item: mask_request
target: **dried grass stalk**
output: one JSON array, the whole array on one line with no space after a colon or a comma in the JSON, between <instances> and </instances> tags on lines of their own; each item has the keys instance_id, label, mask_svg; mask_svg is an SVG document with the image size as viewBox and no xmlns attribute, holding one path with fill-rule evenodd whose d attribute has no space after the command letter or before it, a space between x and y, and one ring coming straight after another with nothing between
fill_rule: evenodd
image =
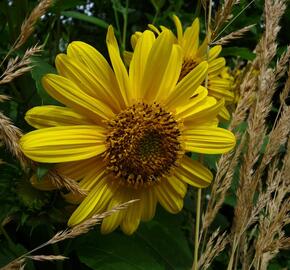
<instances>
[{"instance_id":1,"label":"dried grass stalk","mask_svg":"<svg viewBox=\"0 0 290 270\"><path fill-rule=\"evenodd\" d=\"M53 184L55 186L60 189L63 188L65 188L70 191L74 193L79 194L86 197L87 193L86 191L81 189L76 181L65 176L58 174L56 170L51 169L50 171L49 169L47 176L49 179Z\"/></svg>"},{"instance_id":2,"label":"dried grass stalk","mask_svg":"<svg viewBox=\"0 0 290 270\"><path fill-rule=\"evenodd\" d=\"M279 97L281 105L284 106L285 106L285 101L288 96L289 96L290 88L290 68L289 66L288 73L288 77L286 81L282 91Z\"/></svg>"},{"instance_id":3,"label":"dried grass stalk","mask_svg":"<svg viewBox=\"0 0 290 270\"><path fill-rule=\"evenodd\" d=\"M40 17L43 16L51 5L52 4L52 0L43 0L39 2L39 3L32 11L28 17L28 18L23 21L21 28L21 32L14 47L16 49L22 46L33 32L35 24Z\"/></svg>"},{"instance_id":4,"label":"dried grass stalk","mask_svg":"<svg viewBox=\"0 0 290 270\"><path fill-rule=\"evenodd\" d=\"M226 154L222 155L217 165L217 173L211 189L211 196L205 213L203 217L202 234L206 232L206 230L211 224L223 203L228 190L231 185L232 181L233 174L238 162L240 155L245 143L245 138L244 135L238 147L232 151ZM240 100L234 113L229 128L231 131L235 132L238 140L239 135L234 130L244 121L247 116L247 113L254 99L253 97L253 93L256 86L254 77L251 74L251 69L244 77L243 82L240 86L242 95Z\"/></svg>"},{"instance_id":5,"label":"dried grass stalk","mask_svg":"<svg viewBox=\"0 0 290 270\"><path fill-rule=\"evenodd\" d=\"M271 164L267 180L267 186L275 186L275 190L269 196L267 207L264 208L264 213L259 218L259 232L255 246L255 255L253 261L253 265L258 269L267 269L270 260L276 256L281 248L288 248L287 242L288 238L284 236L284 227L290 223L289 210L290 212L290 200L289 195L290 189L289 182L290 176L288 175L290 167L288 162L290 149L288 147L288 152L284 159L283 166L281 170L278 169L279 162L279 158L276 158L274 162ZM285 176L285 171L287 171L286 179L282 177Z\"/></svg>"},{"instance_id":6,"label":"dried grass stalk","mask_svg":"<svg viewBox=\"0 0 290 270\"><path fill-rule=\"evenodd\" d=\"M127 202L119 205L104 213L95 215L81 223L73 227L63 231L58 232L54 237L50 239L47 243L52 244L65 240L65 239L74 238L78 236L86 233L90 230L104 218L109 216L118 211L120 211L126 209L129 205L138 201L139 200L131 200Z\"/></svg>"},{"instance_id":7,"label":"dried grass stalk","mask_svg":"<svg viewBox=\"0 0 290 270\"><path fill-rule=\"evenodd\" d=\"M28 259L36 261L47 261L64 260L69 258L61 255L35 255L33 256L25 256L26 259Z\"/></svg>"},{"instance_id":8,"label":"dried grass stalk","mask_svg":"<svg viewBox=\"0 0 290 270\"><path fill-rule=\"evenodd\" d=\"M42 51L42 46L39 46L35 45L35 46L27 50L22 58L17 57L9 60L7 67L3 74L1 76L0 85L5 84L10 82L14 79L29 71L34 67L32 66L31 65L31 61L30 57Z\"/></svg>"},{"instance_id":9,"label":"dried grass stalk","mask_svg":"<svg viewBox=\"0 0 290 270\"><path fill-rule=\"evenodd\" d=\"M247 131L249 144L248 145L248 149L245 155L241 170L240 184L237 193L237 206L235 210L235 221L234 230L237 235L244 229L245 224L249 218L252 206L253 196L260 179L256 178L253 182L253 169L259 157L264 138L265 138L266 130L265 120L271 109L272 102L271 104L272 97L276 89L276 83L274 73L268 66L275 55L277 46L275 40L279 29L278 22L285 9L285 5L281 5L281 1L276 1L273 5L271 0L265 1L266 30L257 48L257 58L255 62L260 70L260 73L258 77L257 98L254 105L251 109L248 121L248 127ZM273 15L275 18L271 19Z\"/></svg>"},{"instance_id":10,"label":"dried grass stalk","mask_svg":"<svg viewBox=\"0 0 290 270\"><path fill-rule=\"evenodd\" d=\"M1 270L19 270L24 269L25 265L25 258L19 258L15 260L5 266L1 268L0 269Z\"/></svg>"},{"instance_id":11,"label":"dried grass stalk","mask_svg":"<svg viewBox=\"0 0 290 270\"><path fill-rule=\"evenodd\" d=\"M27 168L27 166L30 162L24 155L22 152L18 143L21 136L22 136L22 131L21 133L20 129L13 125L12 121L2 113L0 111L0 138L9 151L13 154L12 155L18 159L20 163L23 168Z\"/></svg>"},{"instance_id":12,"label":"dried grass stalk","mask_svg":"<svg viewBox=\"0 0 290 270\"><path fill-rule=\"evenodd\" d=\"M278 80L282 78L287 70L287 64L289 63L290 57L290 46L287 46L286 50L283 53L279 59L276 64L275 72L276 80ZM288 71L288 78L289 76L289 69Z\"/></svg>"},{"instance_id":13,"label":"dried grass stalk","mask_svg":"<svg viewBox=\"0 0 290 270\"><path fill-rule=\"evenodd\" d=\"M223 45L228 43L235 39L238 39L244 36L251 28L255 26L255 24L254 24L247 26L231 33L227 35L212 43L214 45Z\"/></svg>"},{"instance_id":14,"label":"dried grass stalk","mask_svg":"<svg viewBox=\"0 0 290 270\"><path fill-rule=\"evenodd\" d=\"M239 0L225 0L223 5L221 5L216 13L214 21L215 23L215 25L213 33L213 37L215 37L217 33L220 29L223 24L232 18L232 10L233 6L239 3Z\"/></svg>"},{"instance_id":15,"label":"dried grass stalk","mask_svg":"<svg viewBox=\"0 0 290 270\"><path fill-rule=\"evenodd\" d=\"M10 100L12 98L9 96L0 94L0 102L2 102Z\"/></svg>"},{"instance_id":16,"label":"dried grass stalk","mask_svg":"<svg viewBox=\"0 0 290 270\"><path fill-rule=\"evenodd\" d=\"M224 249L228 241L227 233L225 232L221 234L218 228L215 232L213 232L206 246L205 252L202 254L199 260L198 265L198 269L203 270L204 270L208 269L211 264L213 259L221 253Z\"/></svg>"}]
</instances>

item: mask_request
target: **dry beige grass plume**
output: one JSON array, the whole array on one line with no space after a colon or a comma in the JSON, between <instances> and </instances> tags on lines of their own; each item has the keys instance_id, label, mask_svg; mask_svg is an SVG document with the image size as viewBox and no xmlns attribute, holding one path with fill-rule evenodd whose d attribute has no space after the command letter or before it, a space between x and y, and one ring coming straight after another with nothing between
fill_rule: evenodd
<instances>
[{"instance_id":1,"label":"dry beige grass plume","mask_svg":"<svg viewBox=\"0 0 290 270\"><path fill-rule=\"evenodd\" d=\"M214 21L214 27L211 27L212 30L213 28L213 38L217 36L218 32L223 24L232 18L232 10L233 6L239 3L239 0L225 0L223 4L224 5L220 5L217 12L216 13Z\"/></svg>"},{"instance_id":2,"label":"dry beige grass plume","mask_svg":"<svg viewBox=\"0 0 290 270\"><path fill-rule=\"evenodd\" d=\"M5 84L10 82L16 78L31 70L33 67L31 64L31 57L42 51L42 46L40 46L34 45L36 46L30 48L27 50L22 58L17 57L9 60L7 67L3 74L1 75L0 80L0 85Z\"/></svg>"},{"instance_id":3,"label":"dry beige grass plume","mask_svg":"<svg viewBox=\"0 0 290 270\"><path fill-rule=\"evenodd\" d=\"M218 229L214 232L213 232L209 239L205 249L205 251L201 256L198 263L198 269L203 270L204 270L208 269L211 264L213 259L221 253L224 249L228 242L227 232L220 233L220 229Z\"/></svg>"},{"instance_id":4,"label":"dry beige grass plume","mask_svg":"<svg viewBox=\"0 0 290 270\"><path fill-rule=\"evenodd\" d=\"M86 196L87 194L87 192L86 191L81 189L76 181L65 176L58 174L56 170L52 169L48 171L47 175L46 175L53 184L55 186L60 189L63 188L65 188L73 193L83 195L81 196Z\"/></svg>"},{"instance_id":5,"label":"dry beige grass plume","mask_svg":"<svg viewBox=\"0 0 290 270\"><path fill-rule=\"evenodd\" d=\"M238 39L244 36L251 28L255 26L255 24L253 24L248 26L247 26L240 29L236 31L232 32L229 34L221 38L216 41L212 42L212 45L223 45L228 43L232 41L233 40Z\"/></svg>"},{"instance_id":6,"label":"dry beige grass plume","mask_svg":"<svg viewBox=\"0 0 290 270\"><path fill-rule=\"evenodd\" d=\"M7 101L11 99L11 97L3 94L0 94L0 102L2 102Z\"/></svg>"},{"instance_id":7,"label":"dry beige grass plume","mask_svg":"<svg viewBox=\"0 0 290 270\"><path fill-rule=\"evenodd\" d=\"M232 229L228 239L232 249L227 270L236 269L240 266L244 269L250 269L254 268L260 270L266 269L269 262L282 248L289 248L289 238L284 235L284 227L290 220L288 215L290 210L289 204L290 178L289 174L290 168L290 157L289 150L283 161L283 168L281 169L281 158L279 150L286 142L290 133L290 108L286 105L285 100L289 95L290 87L289 75L286 79L284 86L280 94L280 105L275 122L272 129L268 130L267 118L272 106L273 95L277 89L277 80L281 85L281 79L285 77L286 71L290 71L288 67L290 53L289 46L278 60L274 69L271 64L276 55L277 46L276 39L280 28L279 21L286 8L284 0L266 0L264 12L265 20L265 31L256 49L256 58L246 68L239 86L240 99L228 129L235 131L242 121L247 121L248 126L246 132L240 137L240 143L235 150L222 156L217 165L217 172L206 211L203 217L201 242L207 243L207 231L221 206L232 181L234 171L239 169L239 186L236 194L237 201ZM266 138L268 142L261 156L261 150ZM203 259L207 253L206 248L201 255ZM219 233L216 237L223 235ZM242 165L237 165L239 161ZM255 245L249 244L255 242Z\"/></svg>"},{"instance_id":8,"label":"dry beige grass plume","mask_svg":"<svg viewBox=\"0 0 290 270\"><path fill-rule=\"evenodd\" d=\"M15 44L14 48L16 49L22 46L33 32L35 24L40 17L43 16L51 5L52 4L52 0L43 0L39 2L39 3L32 11L28 17L27 17L22 24L21 28L21 32Z\"/></svg>"},{"instance_id":9,"label":"dry beige grass plume","mask_svg":"<svg viewBox=\"0 0 290 270\"><path fill-rule=\"evenodd\" d=\"M8 150L12 153L13 156L17 158L18 159L23 169L29 167L27 166L30 162L23 154L18 143L20 138L22 135L22 133L19 128L18 128L14 125L13 124L11 120L2 113L0 111L0 139L4 144Z\"/></svg>"}]
</instances>

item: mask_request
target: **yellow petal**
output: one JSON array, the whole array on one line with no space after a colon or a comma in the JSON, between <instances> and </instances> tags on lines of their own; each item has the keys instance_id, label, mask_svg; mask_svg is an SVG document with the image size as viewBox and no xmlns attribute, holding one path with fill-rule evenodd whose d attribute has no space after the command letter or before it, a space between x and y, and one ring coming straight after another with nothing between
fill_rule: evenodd
<instances>
[{"instance_id":1,"label":"yellow petal","mask_svg":"<svg viewBox=\"0 0 290 270\"><path fill-rule=\"evenodd\" d=\"M206 63L205 61L201 63L190 72L177 84L175 88L170 94L167 100L166 101L166 105L171 108L175 108L181 105L188 103L190 97L194 95L196 90L204 80L206 76L208 67L207 61Z\"/></svg>"},{"instance_id":2,"label":"yellow petal","mask_svg":"<svg viewBox=\"0 0 290 270\"><path fill-rule=\"evenodd\" d=\"M45 176L41 179L38 179L36 175L33 175L30 179L30 181L33 187L35 187L37 189L45 191L49 191L53 190L58 189L57 186L55 186L49 178Z\"/></svg>"},{"instance_id":3,"label":"yellow petal","mask_svg":"<svg viewBox=\"0 0 290 270\"><path fill-rule=\"evenodd\" d=\"M108 89L104 88L103 84L98 80L98 74L93 73L81 63L71 58L64 54L59 54L56 58L55 63L58 73L63 76L69 79L77 85L81 89L87 94L92 97L101 101L114 110L113 112L120 111L120 106L119 102L116 97L113 93L112 89Z\"/></svg>"},{"instance_id":4,"label":"yellow petal","mask_svg":"<svg viewBox=\"0 0 290 270\"><path fill-rule=\"evenodd\" d=\"M127 209L117 211L105 218L103 220L101 227L101 231L103 234L107 234L113 231L119 226L123 219L124 218L124 214ZM118 189L118 190L114 195L111 200L108 206L107 211L110 211L112 208L117 206L130 200L128 194L128 192L122 187Z\"/></svg>"},{"instance_id":5,"label":"yellow petal","mask_svg":"<svg viewBox=\"0 0 290 270\"><path fill-rule=\"evenodd\" d=\"M121 228L124 233L128 235L130 235L134 233L138 227L141 219L141 211L142 207L141 204L142 202L140 200L135 202L128 206L126 210L124 212L124 217L121 224ZM140 193L135 190L128 190L130 200L135 199L140 199Z\"/></svg>"},{"instance_id":6,"label":"yellow petal","mask_svg":"<svg viewBox=\"0 0 290 270\"><path fill-rule=\"evenodd\" d=\"M86 190L88 193L93 188L98 181L100 181L101 177L105 171L106 164L102 161L102 157L98 157L99 161L100 162L97 162L92 170L90 169L88 169L87 173L83 179L79 182L79 187L84 190ZM112 179L107 179L110 180Z\"/></svg>"},{"instance_id":7,"label":"yellow petal","mask_svg":"<svg viewBox=\"0 0 290 270\"><path fill-rule=\"evenodd\" d=\"M182 41L182 46L184 50L184 57L187 58L191 58L195 57L198 48L199 42L199 28L200 28L199 24L199 20L197 17L193 22L191 26L186 28L185 32L184 33Z\"/></svg>"},{"instance_id":8,"label":"yellow petal","mask_svg":"<svg viewBox=\"0 0 290 270\"><path fill-rule=\"evenodd\" d=\"M63 194L65 193L61 193L61 195L64 199L67 202L71 204L76 204L76 205L80 204L84 199L85 197L86 196L78 193L68 192L70 193Z\"/></svg>"},{"instance_id":9,"label":"yellow petal","mask_svg":"<svg viewBox=\"0 0 290 270\"><path fill-rule=\"evenodd\" d=\"M180 181L180 179L174 175L171 175L166 178L168 179L163 179L160 181L166 181L168 186L169 184L173 190L182 198L184 197L187 191L187 185L184 181Z\"/></svg>"},{"instance_id":10,"label":"yellow petal","mask_svg":"<svg viewBox=\"0 0 290 270\"><path fill-rule=\"evenodd\" d=\"M53 74L46 74L42 79L42 83L47 92L54 98L67 106L97 122L102 123L101 119L105 119L107 120L111 119L115 115L112 111L107 105L100 101L88 95L84 92L75 84L71 81L61 76Z\"/></svg>"},{"instance_id":11,"label":"yellow petal","mask_svg":"<svg viewBox=\"0 0 290 270\"><path fill-rule=\"evenodd\" d=\"M179 212L183 207L183 197L180 196L171 186L166 183L166 181L160 181L162 182L154 187L153 187L157 198L159 202L162 206L164 208L169 212L174 214Z\"/></svg>"},{"instance_id":12,"label":"yellow petal","mask_svg":"<svg viewBox=\"0 0 290 270\"><path fill-rule=\"evenodd\" d=\"M64 127L52 127L33 131L23 136L20 140L20 146L25 155L35 161L46 163L53 163L73 161L87 159L98 155L104 152L106 149L105 142L104 129L97 126L68 126Z\"/></svg>"},{"instance_id":13,"label":"yellow petal","mask_svg":"<svg viewBox=\"0 0 290 270\"><path fill-rule=\"evenodd\" d=\"M49 105L43 106L38 106L31 109L26 113L25 120L32 126L38 129L43 128L58 126L75 125L85 125L94 124L91 120L75 112L71 108Z\"/></svg>"},{"instance_id":14,"label":"yellow petal","mask_svg":"<svg viewBox=\"0 0 290 270\"><path fill-rule=\"evenodd\" d=\"M124 51L123 55L124 61L127 67L128 66L129 66L132 59L133 53L134 52Z\"/></svg>"},{"instance_id":15,"label":"yellow petal","mask_svg":"<svg viewBox=\"0 0 290 270\"><path fill-rule=\"evenodd\" d=\"M209 50L208 60L209 62L213 60L218 57L218 56L220 53L222 49L222 46L218 45L216 46L215 46Z\"/></svg>"},{"instance_id":16,"label":"yellow petal","mask_svg":"<svg viewBox=\"0 0 290 270\"><path fill-rule=\"evenodd\" d=\"M154 43L148 56L143 78L142 79L142 84L143 94L146 101L150 102L154 101L155 96L158 92L162 84L169 61L171 54L172 46L174 42L174 37L171 31L165 30L158 37Z\"/></svg>"},{"instance_id":17,"label":"yellow petal","mask_svg":"<svg viewBox=\"0 0 290 270\"><path fill-rule=\"evenodd\" d=\"M155 40L155 36L152 32L147 30L141 36L138 41L133 54L131 63L130 64L129 73L129 77L131 82L133 94L133 98L137 100L139 100L144 97L143 96L143 88L142 81L149 53Z\"/></svg>"},{"instance_id":18,"label":"yellow petal","mask_svg":"<svg viewBox=\"0 0 290 270\"><path fill-rule=\"evenodd\" d=\"M205 38L202 44L198 49L195 57L198 59L204 60L208 60L207 53L208 46L210 39L210 35L208 34Z\"/></svg>"},{"instance_id":19,"label":"yellow petal","mask_svg":"<svg viewBox=\"0 0 290 270\"><path fill-rule=\"evenodd\" d=\"M80 223L86 219L96 214L103 212L106 208L109 202L117 189L117 185L113 183L108 179L104 175L103 178L99 181L97 183L89 193L84 200L74 212L70 218L68 222L68 226L74 226Z\"/></svg>"},{"instance_id":20,"label":"yellow petal","mask_svg":"<svg viewBox=\"0 0 290 270\"><path fill-rule=\"evenodd\" d=\"M217 103L215 98L209 97L205 97L205 98L194 106L191 107L190 110L188 110L186 115L183 116L184 121L189 121L195 118L199 118L199 114L203 112L203 111L207 111L210 109ZM215 115L211 117L213 118Z\"/></svg>"},{"instance_id":21,"label":"yellow petal","mask_svg":"<svg viewBox=\"0 0 290 270\"><path fill-rule=\"evenodd\" d=\"M85 66L91 73L95 75L99 83L102 87L103 91L105 91L112 96L112 100L117 100L122 108L124 108L125 104L116 80L115 74L106 60L95 48L83 42L77 41L73 41L75 42L70 43L67 49L67 55L71 58Z\"/></svg>"},{"instance_id":22,"label":"yellow petal","mask_svg":"<svg viewBox=\"0 0 290 270\"><path fill-rule=\"evenodd\" d=\"M126 106L130 105L132 102L132 92L128 75L128 73L122 60L120 54L119 49L114 33L113 27L109 26L106 39L107 45L108 50L111 61L116 77L118 84L120 90Z\"/></svg>"},{"instance_id":23,"label":"yellow petal","mask_svg":"<svg viewBox=\"0 0 290 270\"><path fill-rule=\"evenodd\" d=\"M220 117L225 120L230 120L231 115L230 113L225 106L222 106L221 111L219 113L219 117Z\"/></svg>"},{"instance_id":24,"label":"yellow petal","mask_svg":"<svg viewBox=\"0 0 290 270\"><path fill-rule=\"evenodd\" d=\"M175 175L175 176L179 178L186 183L187 183L192 186L200 188L204 188L208 186L211 182L213 178L212 172L199 162L194 160L193 160L186 156L184 156L180 161L180 165L176 168Z\"/></svg>"},{"instance_id":25,"label":"yellow petal","mask_svg":"<svg viewBox=\"0 0 290 270\"><path fill-rule=\"evenodd\" d=\"M183 36L183 32L182 25L179 19L176 15L172 15L174 16L172 17L176 28L177 34L177 36L179 44L181 44L181 43Z\"/></svg>"},{"instance_id":26,"label":"yellow petal","mask_svg":"<svg viewBox=\"0 0 290 270\"><path fill-rule=\"evenodd\" d=\"M152 190L150 189L146 190L144 190L141 194L140 202L141 204L142 209L141 212L141 220L144 221L148 221L152 219L154 217L156 209L157 200L156 196Z\"/></svg>"},{"instance_id":27,"label":"yellow petal","mask_svg":"<svg viewBox=\"0 0 290 270\"><path fill-rule=\"evenodd\" d=\"M175 118L176 120L180 120L186 118L191 115L192 115L192 112L196 110L198 108L200 108L201 102L205 100L207 96L208 92L206 88L202 86L199 86L197 90L195 92L193 97L191 97L188 103L178 107L175 110Z\"/></svg>"},{"instance_id":28,"label":"yellow petal","mask_svg":"<svg viewBox=\"0 0 290 270\"><path fill-rule=\"evenodd\" d=\"M207 126L209 127L199 128L184 131L183 135L184 139L185 150L187 151L208 154L220 154L225 153L231 150L235 146L236 140L234 134L229 131L221 128L215 127L211 127Z\"/></svg>"},{"instance_id":29,"label":"yellow petal","mask_svg":"<svg viewBox=\"0 0 290 270\"><path fill-rule=\"evenodd\" d=\"M232 102L234 99L234 94L231 90L231 88L232 84L230 80L218 78L220 79L209 79L208 84L209 95L213 96L219 99L222 98L223 98L227 101Z\"/></svg>"},{"instance_id":30,"label":"yellow petal","mask_svg":"<svg viewBox=\"0 0 290 270\"><path fill-rule=\"evenodd\" d=\"M180 46L178 45L173 45L171 53L167 67L164 73L163 78L159 87L159 89L156 89L156 94L155 101L158 102L163 102L166 98L173 90L174 89L179 78L182 65L182 51Z\"/></svg>"},{"instance_id":31,"label":"yellow petal","mask_svg":"<svg viewBox=\"0 0 290 270\"><path fill-rule=\"evenodd\" d=\"M158 29L157 27L156 27L152 24L148 24L148 28L158 35L162 34L161 33Z\"/></svg>"},{"instance_id":32,"label":"yellow petal","mask_svg":"<svg viewBox=\"0 0 290 270\"><path fill-rule=\"evenodd\" d=\"M78 172L72 168L68 168L68 164L72 165L77 162L72 162L65 164L66 166L61 167L62 164L58 164L57 168L58 172L63 173L67 175L75 176L75 179L83 178L79 183L79 188L85 192L90 193L94 186L96 186L104 177L105 173L104 169L105 165L100 157L94 158L83 161L79 161L80 165L82 163L83 167ZM74 204L79 204L85 199L85 195L69 192L68 194L61 194L67 202ZM79 165L75 167L80 167ZM94 162L96 163L91 163Z\"/></svg>"},{"instance_id":33,"label":"yellow petal","mask_svg":"<svg viewBox=\"0 0 290 270\"><path fill-rule=\"evenodd\" d=\"M226 62L224 58L223 57L219 57L219 58L213 60L209 62L208 72L209 76L209 78L217 75L222 71L226 64Z\"/></svg>"},{"instance_id":34,"label":"yellow petal","mask_svg":"<svg viewBox=\"0 0 290 270\"><path fill-rule=\"evenodd\" d=\"M70 178L75 180L79 180L83 178L91 172L97 170L98 166L103 165L103 162L101 157L93 157L93 158L82 160L75 161L56 164L55 168L59 174Z\"/></svg>"},{"instance_id":35,"label":"yellow petal","mask_svg":"<svg viewBox=\"0 0 290 270\"><path fill-rule=\"evenodd\" d=\"M138 40L142 34L142 32L138 31L136 31L132 36L131 34L130 43L131 41L131 45L133 49L134 50L135 50L135 46L136 46Z\"/></svg>"},{"instance_id":36,"label":"yellow petal","mask_svg":"<svg viewBox=\"0 0 290 270\"><path fill-rule=\"evenodd\" d=\"M184 124L187 126L192 127L197 126L202 123L211 122L215 121L215 119L218 114L221 110L222 106L224 106L224 100L222 99L217 102L216 101L213 97L207 97L205 100L200 103L200 106L196 106L195 110L194 111L193 110L191 115L184 119Z\"/></svg>"}]
</instances>

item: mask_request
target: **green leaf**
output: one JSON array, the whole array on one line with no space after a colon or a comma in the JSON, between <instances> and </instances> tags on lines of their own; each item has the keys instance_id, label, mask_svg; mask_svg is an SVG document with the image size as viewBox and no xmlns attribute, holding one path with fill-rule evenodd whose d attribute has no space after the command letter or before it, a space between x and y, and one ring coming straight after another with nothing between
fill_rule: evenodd
<instances>
[{"instance_id":1,"label":"green leaf","mask_svg":"<svg viewBox=\"0 0 290 270\"><path fill-rule=\"evenodd\" d=\"M229 47L227 48L223 48L222 53L221 51L221 56L238 56L243 59L248 60L253 60L255 58L255 54L247 48L243 47Z\"/></svg>"},{"instance_id":2,"label":"green leaf","mask_svg":"<svg viewBox=\"0 0 290 270\"><path fill-rule=\"evenodd\" d=\"M41 83L41 80L44 75L50 73L57 73L54 67L53 67L42 59L41 57L33 57L32 60L33 70L32 68L31 73L32 77L35 81L38 95L41 97L43 105L44 104L59 104L58 102L48 95L48 94L43 87Z\"/></svg>"},{"instance_id":3,"label":"green leaf","mask_svg":"<svg viewBox=\"0 0 290 270\"><path fill-rule=\"evenodd\" d=\"M181 229L181 215L171 215L163 211L157 216L160 218L149 222L141 224L139 229L131 236L127 236L119 231L106 235L101 235L98 228L77 240L75 246L81 262L93 269L104 270L146 270L150 269L155 270L178 270L189 269L192 261L191 252Z\"/></svg>"},{"instance_id":4,"label":"green leaf","mask_svg":"<svg viewBox=\"0 0 290 270\"><path fill-rule=\"evenodd\" d=\"M49 169L50 169L55 165L53 164L40 164L37 168L36 172L37 180L41 181L42 178L48 173Z\"/></svg>"},{"instance_id":5,"label":"green leaf","mask_svg":"<svg viewBox=\"0 0 290 270\"><path fill-rule=\"evenodd\" d=\"M154 7L156 11L160 11L160 9L164 6L165 2L165 0L150 0L150 1Z\"/></svg>"},{"instance_id":6,"label":"green leaf","mask_svg":"<svg viewBox=\"0 0 290 270\"><path fill-rule=\"evenodd\" d=\"M109 24L103 20L93 16L89 16L85 14L75 11L65 11L61 12L61 15L69 17L80 20L88 22L94 24L98 26L107 29L109 25Z\"/></svg>"}]
</instances>

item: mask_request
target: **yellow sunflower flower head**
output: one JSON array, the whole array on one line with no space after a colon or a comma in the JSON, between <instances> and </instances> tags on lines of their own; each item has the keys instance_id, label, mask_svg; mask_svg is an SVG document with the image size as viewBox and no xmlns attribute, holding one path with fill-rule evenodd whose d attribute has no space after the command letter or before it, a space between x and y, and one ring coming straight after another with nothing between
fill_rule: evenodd
<instances>
[{"instance_id":1,"label":"yellow sunflower flower head","mask_svg":"<svg viewBox=\"0 0 290 270\"><path fill-rule=\"evenodd\" d=\"M224 103L208 95L208 90L201 85L207 73L208 63L204 61L198 64L186 75L180 79L183 64L182 47L175 43L175 38L171 31L165 30L157 37L150 31L142 32L137 40L128 71L122 61L113 29L110 25L107 35L107 45L111 66L98 51L89 45L80 41L72 42L67 49L67 54L59 54L55 62L58 74L46 74L41 81L47 92L65 106L41 106L33 108L26 114L27 123L38 129L23 136L20 141L21 148L25 155L35 161L46 163L56 163L55 168L58 174L77 181L80 188L87 191L87 196L74 196L71 192L63 196L70 202L80 204L67 222L69 226L73 226L98 213L108 210L117 205L133 199L139 199L125 210L117 212L103 220L101 227L102 233L110 233L119 226L127 234L132 234L137 228L140 222L152 219L158 202L170 213L178 213L183 208L183 199L186 193L188 184L195 187L203 188L209 185L213 177L210 171L198 161L194 161L184 154L188 152L211 154L225 153L235 146L235 137L230 131L217 127L216 117ZM51 186L46 180L43 189L48 190Z\"/></svg>"},{"instance_id":2,"label":"yellow sunflower flower head","mask_svg":"<svg viewBox=\"0 0 290 270\"><path fill-rule=\"evenodd\" d=\"M222 49L220 45L215 46L209 49L207 53L208 37L205 38L201 45L199 41L200 27L199 20L197 17L191 25L187 27L184 31L181 23L179 19L176 15L173 15L173 19L176 29L177 34L175 38L177 44L179 44L182 50L183 58L182 68L179 79L180 80L199 64L203 61L207 60L209 65L208 70L208 81L207 83L208 95L214 97L218 100L225 99L225 105L230 104L235 102L235 96L232 90L233 88L233 81L231 76L226 67L226 60L222 57L218 57ZM230 120L230 114L224 105L219 114L220 117L226 120ZM155 25L149 24L149 28L158 35L163 31L168 29L161 25L161 32ZM133 50L135 47L136 41L140 36L141 32L135 32L131 38L131 43ZM126 64L130 62L131 56L130 52L125 52L124 56Z\"/></svg>"}]
</instances>

